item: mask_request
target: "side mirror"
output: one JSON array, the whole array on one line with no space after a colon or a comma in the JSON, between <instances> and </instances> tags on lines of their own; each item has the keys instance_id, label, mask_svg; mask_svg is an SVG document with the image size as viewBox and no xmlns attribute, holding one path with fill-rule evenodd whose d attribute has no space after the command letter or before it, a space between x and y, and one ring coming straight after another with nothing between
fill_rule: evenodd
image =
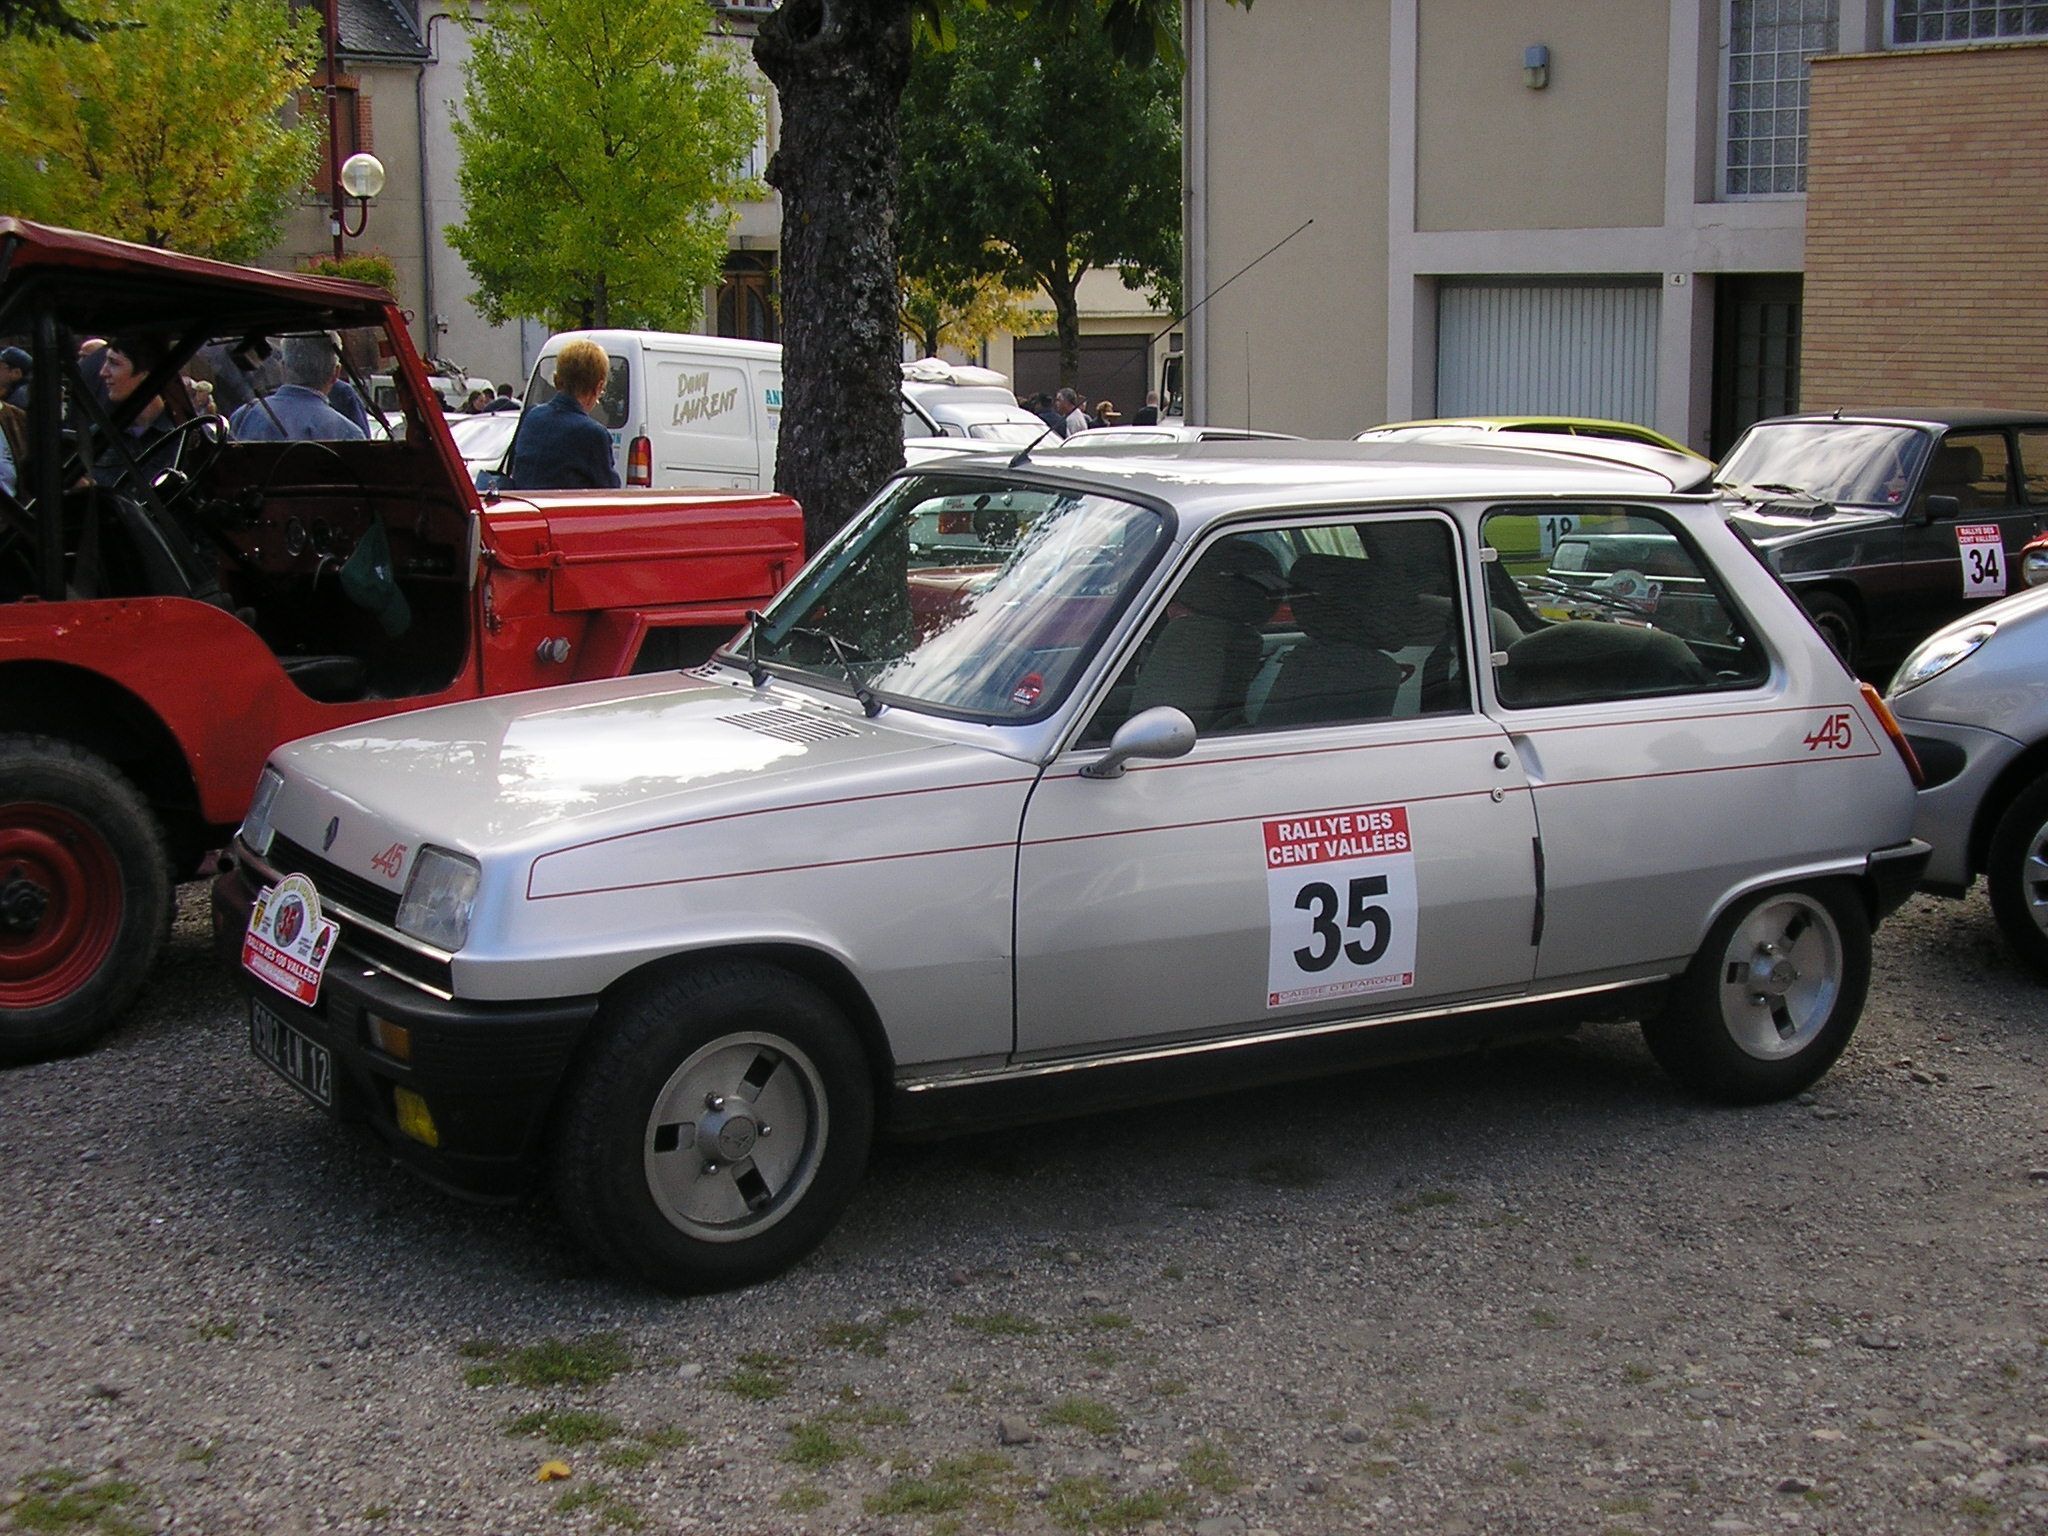
<instances>
[{"instance_id":1,"label":"side mirror","mask_svg":"<svg viewBox=\"0 0 2048 1536\"><path fill-rule=\"evenodd\" d=\"M1916 526L1922 526L1937 521L1959 519L1962 513L1960 498L1944 495L1929 495L1923 499L1919 516L1916 520Z\"/></svg>"},{"instance_id":2,"label":"side mirror","mask_svg":"<svg viewBox=\"0 0 2048 1536\"><path fill-rule=\"evenodd\" d=\"M1170 759L1186 755L1195 745L1197 734L1193 721L1180 709L1170 706L1157 706L1134 716L1117 729L1103 758L1080 769L1081 777L1109 779L1121 776L1128 761L1135 758Z\"/></svg>"}]
</instances>

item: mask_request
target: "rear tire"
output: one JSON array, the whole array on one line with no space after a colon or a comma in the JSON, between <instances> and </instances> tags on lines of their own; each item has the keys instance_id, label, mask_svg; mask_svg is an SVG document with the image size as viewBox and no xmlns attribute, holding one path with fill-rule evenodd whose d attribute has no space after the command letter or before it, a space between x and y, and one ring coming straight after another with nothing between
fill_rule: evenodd
<instances>
[{"instance_id":1,"label":"rear tire","mask_svg":"<svg viewBox=\"0 0 2048 1536\"><path fill-rule=\"evenodd\" d=\"M172 881L160 828L136 786L104 759L74 744L44 735L0 733L0 1065L33 1061L82 1049L112 1026L143 983L169 931Z\"/></svg>"},{"instance_id":2,"label":"rear tire","mask_svg":"<svg viewBox=\"0 0 2048 1536\"><path fill-rule=\"evenodd\" d=\"M873 1136L874 1102L866 1058L844 1016L818 988L778 968L750 961L719 961L659 974L608 999L564 1100L554 1147L554 1193L559 1213L581 1242L607 1265L665 1291L715 1291L766 1279L798 1260L824 1238L861 1174Z\"/></svg>"},{"instance_id":3,"label":"rear tire","mask_svg":"<svg viewBox=\"0 0 2048 1536\"><path fill-rule=\"evenodd\" d=\"M1738 901L1717 921L1661 1013L1643 1021L1643 1035L1653 1055L1676 1080L1697 1093L1729 1103L1760 1103L1791 1096L1814 1083L1840 1054L1856 1028L1867 992L1871 950L1869 921L1853 890L1837 882L1757 892Z\"/></svg>"},{"instance_id":4,"label":"rear tire","mask_svg":"<svg viewBox=\"0 0 2048 1536\"><path fill-rule=\"evenodd\" d=\"M1994 914L2007 941L2018 956L2042 977L2048 980L2048 776L2033 782L2013 801L1998 822L1987 851L1985 873Z\"/></svg>"}]
</instances>

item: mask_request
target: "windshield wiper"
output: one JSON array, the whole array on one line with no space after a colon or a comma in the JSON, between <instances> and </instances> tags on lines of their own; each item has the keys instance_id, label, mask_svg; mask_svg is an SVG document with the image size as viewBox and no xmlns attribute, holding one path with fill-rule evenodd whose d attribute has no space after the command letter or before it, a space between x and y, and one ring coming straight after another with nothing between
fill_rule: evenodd
<instances>
[{"instance_id":1,"label":"windshield wiper","mask_svg":"<svg viewBox=\"0 0 2048 1536\"><path fill-rule=\"evenodd\" d=\"M1829 499L1805 488L1782 483L1768 482L1749 484L1727 481L1715 481L1715 488L1732 494L1743 501L1755 504L1779 502L1789 497L1804 505L1807 510L1821 512L1829 511L1834 505Z\"/></svg>"},{"instance_id":2,"label":"windshield wiper","mask_svg":"<svg viewBox=\"0 0 2048 1536\"><path fill-rule=\"evenodd\" d=\"M858 657L858 653L839 637L823 629L801 626L790 626L784 633L789 636L801 636L812 640L828 648L852 689L853 694L868 718L873 718L879 714L883 706L873 693L854 671L853 663Z\"/></svg>"}]
</instances>

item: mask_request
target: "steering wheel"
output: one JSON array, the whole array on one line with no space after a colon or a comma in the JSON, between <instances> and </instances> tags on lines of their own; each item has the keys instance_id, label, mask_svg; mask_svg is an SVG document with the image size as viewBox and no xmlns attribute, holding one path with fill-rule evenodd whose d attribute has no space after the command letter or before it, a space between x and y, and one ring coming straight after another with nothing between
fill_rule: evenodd
<instances>
[{"instance_id":1,"label":"steering wheel","mask_svg":"<svg viewBox=\"0 0 2048 1536\"><path fill-rule=\"evenodd\" d=\"M168 464L154 476L152 485L166 511L176 510L192 494L201 477L230 439L227 419L215 413L195 416L174 426L150 447L151 457L162 453L168 444L170 455Z\"/></svg>"}]
</instances>

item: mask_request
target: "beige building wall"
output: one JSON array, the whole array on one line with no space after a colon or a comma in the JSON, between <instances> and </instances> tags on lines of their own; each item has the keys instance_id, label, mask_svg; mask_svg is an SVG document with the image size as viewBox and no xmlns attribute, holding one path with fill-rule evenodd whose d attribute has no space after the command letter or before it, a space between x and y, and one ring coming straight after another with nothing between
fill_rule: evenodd
<instances>
[{"instance_id":1,"label":"beige building wall","mask_svg":"<svg viewBox=\"0 0 2048 1536\"><path fill-rule=\"evenodd\" d=\"M1427 0L1418 13L1416 228L1425 231L1616 228L1660 225L1665 214L1666 69L1670 20L1668 9L1634 0L1584 0L1576 5L1547 7L1539 18L1520 0ZM1523 83L1523 53L1530 44L1549 49L1548 83L1538 90Z\"/></svg>"},{"instance_id":2,"label":"beige building wall","mask_svg":"<svg viewBox=\"0 0 2048 1536\"><path fill-rule=\"evenodd\" d=\"M1384 418L1386 330L1388 0L1263 0L1248 9L1215 0L1190 0L1190 67L1201 69L1198 45L1229 66L1210 73L1202 106L1189 114L1190 189L1203 180L1191 217L1202 219L1205 267L1191 270L1187 306L1215 293L1190 322L1191 340L1203 339L1210 367L1191 379L1191 410L1207 421L1320 436L1347 436ZM1310 218L1313 225L1223 288L1241 269Z\"/></svg>"},{"instance_id":3,"label":"beige building wall","mask_svg":"<svg viewBox=\"0 0 2048 1536\"><path fill-rule=\"evenodd\" d=\"M1805 404L1964 405L2048 408L2048 43L1948 51L1895 52L1818 60L1812 72L1802 387Z\"/></svg>"}]
</instances>

